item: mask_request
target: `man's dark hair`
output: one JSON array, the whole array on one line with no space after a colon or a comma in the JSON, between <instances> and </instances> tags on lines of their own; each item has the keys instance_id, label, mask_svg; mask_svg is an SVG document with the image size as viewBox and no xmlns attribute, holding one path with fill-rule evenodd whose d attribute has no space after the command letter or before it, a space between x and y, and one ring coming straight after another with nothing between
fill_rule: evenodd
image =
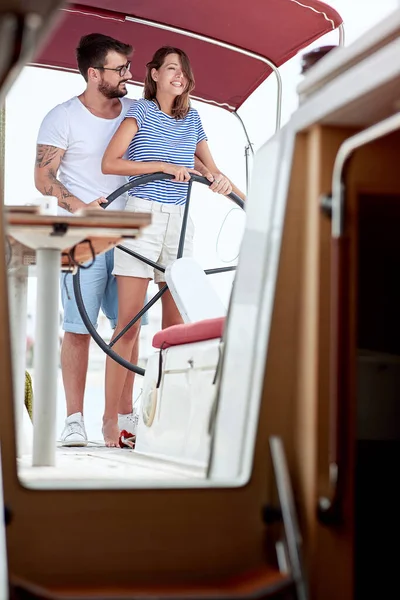
<instances>
[{"instance_id":1,"label":"man's dark hair","mask_svg":"<svg viewBox=\"0 0 400 600\"><path fill-rule=\"evenodd\" d=\"M113 51L125 55L127 58L132 52L132 46L119 41L111 37L98 33L93 33L82 37L76 50L76 56L79 70L86 82L88 79L88 69L91 67L100 67L104 66L108 52Z\"/></svg>"}]
</instances>

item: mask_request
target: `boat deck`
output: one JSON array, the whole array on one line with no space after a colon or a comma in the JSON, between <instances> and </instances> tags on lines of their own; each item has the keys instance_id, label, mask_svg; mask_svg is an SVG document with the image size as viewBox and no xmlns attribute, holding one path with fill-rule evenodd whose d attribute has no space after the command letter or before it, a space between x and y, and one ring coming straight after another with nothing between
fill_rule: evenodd
<instances>
[{"instance_id":1,"label":"boat deck","mask_svg":"<svg viewBox=\"0 0 400 600\"><path fill-rule=\"evenodd\" d=\"M180 482L196 482L205 478L204 470L168 462L138 454L134 450L126 449L106 448L101 441L89 443L87 447L66 448L58 446L56 454L56 466L48 467L32 467L32 456L26 455L18 459L18 474L24 486L36 488L66 487L70 488L145 487L163 487L171 485L175 487Z\"/></svg>"}]
</instances>

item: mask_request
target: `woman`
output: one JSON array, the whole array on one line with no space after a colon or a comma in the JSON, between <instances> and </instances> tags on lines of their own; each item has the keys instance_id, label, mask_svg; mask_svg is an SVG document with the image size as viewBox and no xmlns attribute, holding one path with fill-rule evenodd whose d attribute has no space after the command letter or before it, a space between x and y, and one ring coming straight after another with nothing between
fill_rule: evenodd
<instances>
[{"instance_id":1,"label":"woman","mask_svg":"<svg viewBox=\"0 0 400 600\"><path fill-rule=\"evenodd\" d=\"M126 210L152 213L152 224L144 230L139 239L124 242L125 246L150 259L166 266L176 259L183 213L190 174L202 174L194 169L195 153L207 170L215 175L217 184L225 177L218 171L210 152L200 118L196 110L190 107L189 95L194 87L194 79L188 57L181 49L164 47L158 50L148 64L144 88L144 98L133 104L111 141L104 155L102 165L103 174L128 175L131 181L139 175L163 172L174 176L173 180L153 182L130 190ZM165 275L116 248L113 272L117 277L118 297L118 321L113 338L117 335L143 306L149 281L152 277L161 287L165 285ZM103 435L107 446L118 446L119 435L117 406L123 389L127 371L107 356L106 373L106 403L103 421ZM182 319L170 293L166 292L162 297L162 328L181 323ZM139 331L139 321L115 345L115 350L125 359L130 360L133 346ZM194 227L189 217L186 236L184 256L192 254ZM227 179L223 193L228 194L233 190ZM128 149L129 160L123 158Z\"/></svg>"}]
</instances>

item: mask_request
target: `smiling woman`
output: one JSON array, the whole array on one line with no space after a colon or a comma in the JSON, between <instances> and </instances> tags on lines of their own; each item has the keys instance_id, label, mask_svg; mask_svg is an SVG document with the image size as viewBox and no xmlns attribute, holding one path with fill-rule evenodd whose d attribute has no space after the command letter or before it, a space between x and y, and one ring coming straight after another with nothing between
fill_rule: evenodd
<instances>
[{"instance_id":1,"label":"smiling woman","mask_svg":"<svg viewBox=\"0 0 400 600\"><path fill-rule=\"evenodd\" d=\"M158 103L157 95L173 93L175 97L171 110L171 116L178 118L182 118L186 116L189 108L189 95L195 87L195 82L193 72L187 55L180 49L168 46L159 49L154 55L151 61L146 65L147 69L144 96L148 100L154 100Z\"/></svg>"},{"instance_id":2,"label":"smiling woman","mask_svg":"<svg viewBox=\"0 0 400 600\"><path fill-rule=\"evenodd\" d=\"M167 173L173 176L172 180L155 181L130 188L126 211L152 213L152 225L145 230L139 240L126 240L123 246L151 261L160 261L166 267L182 256L180 252L180 234L191 174L201 175L195 168L195 154L202 162L208 172L214 174L217 182L226 181L224 196L232 191L231 185L219 171L208 148L206 136L198 113L190 104L189 94L194 89L194 78L188 56L178 48L166 46L157 50L147 65L143 99L132 105L106 149L102 163L103 173L128 176L132 184L139 174ZM132 314L139 313L142 307L149 280L153 278L163 292L162 299L162 329L183 323L180 313L169 291L162 290L165 286L165 276L138 259L127 256L121 249L116 249L114 271L118 287L118 320L113 339L119 355L129 362L139 334L140 320L122 338L121 334L131 321ZM127 375L126 369L107 356L106 383L106 404L103 423L103 433L107 446L119 446L118 411ZM184 256L192 256L194 228L191 218L185 239Z\"/></svg>"}]
</instances>

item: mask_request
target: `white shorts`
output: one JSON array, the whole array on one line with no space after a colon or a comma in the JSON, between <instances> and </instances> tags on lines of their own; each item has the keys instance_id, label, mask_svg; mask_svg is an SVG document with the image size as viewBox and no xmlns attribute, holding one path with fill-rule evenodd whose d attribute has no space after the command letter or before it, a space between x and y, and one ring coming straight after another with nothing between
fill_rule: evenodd
<instances>
[{"instance_id":1,"label":"white shorts","mask_svg":"<svg viewBox=\"0 0 400 600\"><path fill-rule=\"evenodd\" d=\"M124 240L121 245L165 267L173 262L177 257L181 227L185 205L171 205L130 196L127 202L125 210L132 212L149 212L152 216L152 223L143 229L140 235L137 239ZM115 247L113 275L128 276L149 279L153 279L157 283L166 281L164 273L131 256ZM193 250L194 224L189 215L187 224L183 256L192 256Z\"/></svg>"}]
</instances>

